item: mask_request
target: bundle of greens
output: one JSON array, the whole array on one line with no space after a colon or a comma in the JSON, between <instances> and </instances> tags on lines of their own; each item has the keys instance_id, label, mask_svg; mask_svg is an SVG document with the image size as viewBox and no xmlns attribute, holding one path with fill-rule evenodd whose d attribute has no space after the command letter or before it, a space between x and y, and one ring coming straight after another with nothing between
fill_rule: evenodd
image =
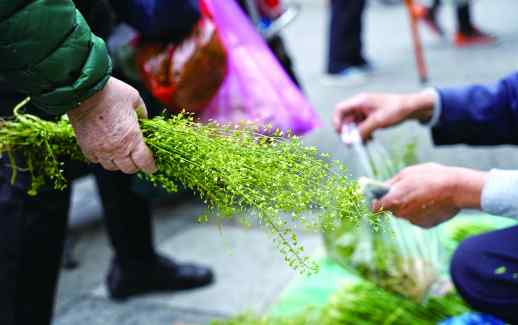
<instances>
[{"instance_id":1,"label":"bundle of greens","mask_svg":"<svg viewBox=\"0 0 518 325\"><path fill-rule=\"evenodd\" d=\"M498 226L485 221L461 220L456 220L455 223L450 224L447 230L449 238L458 244L467 238L473 236L496 230L498 229Z\"/></svg>"},{"instance_id":2,"label":"bundle of greens","mask_svg":"<svg viewBox=\"0 0 518 325\"><path fill-rule=\"evenodd\" d=\"M334 295L322 312L322 318L319 324L326 325L351 324L407 324L434 325L447 318L461 314L469 310L457 295L453 293L440 297L432 297L424 303L417 303L400 296L381 289L373 283L364 281L356 284L348 284Z\"/></svg>"},{"instance_id":3,"label":"bundle of greens","mask_svg":"<svg viewBox=\"0 0 518 325\"><path fill-rule=\"evenodd\" d=\"M229 319L221 320L215 320L210 323L210 325L321 325L321 315L320 311L309 307L307 310L298 313L294 315L286 316L277 316L273 317L269 316L262 316L251 313L242 314Z\"/></svg>"},{"instance_id":4,"label":"bundle of greens","mask_svg":"<svg viewBox=\"0 0 518 325\"><path fill-rule=\"evenodd\" d=\"M362 281L357 283L348 283L330 298L329 302L320 309L310 308L294 315L286 316L258 316L251 314L243 314L227 320L219 321L213 321L210 325L337 325L348 325L352 324L371 325L411 324L428 325L434 325L448 318L462 314L469 310L455 292L443 296L431 298L424 303L417 303L401 296L381 289L371 282Z\"/></svg>"},{"instance_id":5,"label":"bundle of greens","mask_svg":"<svg viewBox=\"0 0 518 325\"><path fill-rule=\"evenodd\" d=\"M316 272L316 264L303 254L303 249L296 237L296 223L303 229L317 230L321 229L332 230L344 220L354 221L371 214L364 206L362 196L356 184L346 176L345 166L337 162L331 162L314 147L305 147L297 137L277 131L246 124L237 126L214 123L202 124L196 123L191 116L181 114L168 118L162 117L140 120L140 124L146 143L153 151L159 171L152 175L139 175L154 184L174 193L180 184L194 191L208 206L207 216L216 215L225 218L239 217L246 225L256 221L271 232L275 243L290 266L304 273ZM9 158L13 173L13 181L19 171L31 173L33 182L29 193L36 194L41 185L48 184L59 190L68 185L63 172L63 161L70 158L84 160L70 124L65 116L57 122L45 121L33 115L21 114L18 106L13 118L0 122L0 154L5 153ZM24 166L16 166L17 156L23 156Z\"/></svg>"}]
</instances>

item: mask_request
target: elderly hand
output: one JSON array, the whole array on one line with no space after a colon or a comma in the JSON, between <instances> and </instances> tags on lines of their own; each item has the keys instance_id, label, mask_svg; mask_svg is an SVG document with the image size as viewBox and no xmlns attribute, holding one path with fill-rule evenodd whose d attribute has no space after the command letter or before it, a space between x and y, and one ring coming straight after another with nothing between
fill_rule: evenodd
<instances>
[{"instance_id":1,"label":"elderly hand","mask_svg":"<svg viewBox=\"0 0 518 325\"><path fill-rule=\"evenodd\" d=\"M390 94L360 94L338 104L333 115L332 122L337 133L340 133L343 124L351 122L358 124L358 129L363 140L367 140L376 129L384 128L396 125L407 119L415 118L422 120L430 119L433 113L433 109L435 97L431 91L424 91L420 93L406 95Z\"/></svg>"},{"instance_id":2,"label":"elderly hand","mask_svg":"<svg viewBox=\"0 0 518 325\"><path fill-rule=\"evenodd\" d=\"M467 208L480 209L480 199L483 186L485 182L486 173L463 168L442 166L438 164L429 163L410 167L403 170L393 178L386 183L390 186L390 191L382 198L373 203L373 211L390 210L395 216L409 220L413 224L427 228L433 227L455 216L460 209Z\"/></svg>"},{"instance_id":3,"label":"elderly hand","mask_svg":"<svg viewBox=\"0 0 518 325\"><path fill-rule=\"evenodd\" d=\"M152 153L144 142L138 123L137 114L141 117L147 117L147 112L144 103L139 94L134 88L117 79L112 77L103 89L84 102L78 107L68 112L71 123L74 129L78 143L84 155L92 162L99 163L106 169L112 171L120 170L125 173L130 174L135 173L140 170L150 174L157 170Z\"/></svg>"}]
</instances>

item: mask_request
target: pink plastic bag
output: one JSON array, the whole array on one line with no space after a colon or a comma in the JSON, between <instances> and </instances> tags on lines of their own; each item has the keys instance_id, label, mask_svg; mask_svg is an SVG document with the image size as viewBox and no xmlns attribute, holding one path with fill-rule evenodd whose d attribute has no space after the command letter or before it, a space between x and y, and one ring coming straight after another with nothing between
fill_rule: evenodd
<instances>
[{"instance_id":1,"label":"pink plastic bag","mask_svg":"<svg viewBox=\"0 0 518 325\"><path fill-rule=\"evenodd\" d=\"M228 71L226 78L218 92L200 117L202 121L214 120L222 122L237 123L244 120L251 121L259 125L270 125L285 131L289 129L295 134L301 135L310 131L319 125L319 118L312 106L282 68L264 41L234 0L203 0L214 20L227 51Z\"/></svg>"}]
</instances>

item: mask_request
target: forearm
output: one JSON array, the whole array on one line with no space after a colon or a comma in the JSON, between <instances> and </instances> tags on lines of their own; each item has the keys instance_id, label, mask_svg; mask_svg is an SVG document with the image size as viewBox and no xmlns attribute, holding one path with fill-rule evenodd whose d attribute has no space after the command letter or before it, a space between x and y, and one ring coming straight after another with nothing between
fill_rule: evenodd
<instances>
[{"instance_id":1,"label":"forearm","mask_svg":"<svg viewBox=\"0 0 518 325\"><path fill-rule=\"evenodd\" d=\"M457 208L462 209L474 209L481 210L481 196L489 173L471 169L456 167L452 167L454 170L454 180L452 190L453 201Z\"/></svg>"},{"instance_id":2,"label":"forearm","mask_svg":"<svg viewBox=\"0 0 518 325\"><path fill-rule=\"evenodd\" d=\"M488 172L482 172L464 168L455 168L455 185L452 189L455 205L460 209L477 209L493 215L514 218L518 218L518 170L499 170L495 169Z\"/></svg>"},{"instance_id":3,"label":"forearm","mask_svg":"<svg viewBox=\"0 0 518 325\"><path fill-rule=\"evenodd\" d=\"M434 90L428 89L423 91L411 94L405 95L402 97L402 101L401 108L405 115L407 119L415 119L423 123L429 123L434 116L434 109L436 108L437 98L437 94Z\"/></svg>"},{"instance_id":4,"label":"forearm","mask_svg":"<svg viewBox=\"0 0 518 325\"><path fill-rule=\"evenodd\" d=\"M41 109L53 114L61 114L77 106L83 101L104 87L111 71L111 63L103 41L91 33L89 26L71 1L24 1L0 0L0 40L4 46L0 47L0 78L10 83L16 91L32 97L32 103Z\"/></svg>"},{"instance_id":5,"label":"forearm","mask_svg":"<svg viewBox=\"0 0 518 325\"><path fill-rule=\"evenodd\" d=\"M476 85L464 87L438 89L442 109L439 120L432 128L432 136L435 144L442 145L456 144L483 145L518 144L518 74L513 74L491 85Z\"/></svg>"}]
</instances>

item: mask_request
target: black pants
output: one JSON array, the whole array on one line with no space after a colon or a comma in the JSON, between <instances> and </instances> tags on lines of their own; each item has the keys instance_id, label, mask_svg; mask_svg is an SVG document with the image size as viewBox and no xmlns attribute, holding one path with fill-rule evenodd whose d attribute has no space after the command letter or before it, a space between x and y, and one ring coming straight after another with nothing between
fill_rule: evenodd
<instances>
[{"instance_id":1,"label":"black pants","mask_svg":"<svg viewBox=\"0 0 518 325\"><path fill-rule=\"evenodd\" d=\"M329 73L337 73L350 66L355 66L364 65L366 62L362 54L362 25L363 15L366 4L366 0L331 0L331 10L329 40L329 49L328 66L327 68Z\"/></svg>"},{"instance_id":2,"label":"black pants","mask_svg":"<svg viewBox=\"0 0 518 325\"><path fill-rule=\"evenodd\" d=\"M513 227L469 238L462 242L455 252L451 265L451 273L452 279L459 293L467 303L477 310L494 315L511 324L518 324L518 226Z\"/></svg>"},{"instance_id":3,"label":"black pants","mask_svg":"<svg viewBox=\"0 0 518 325\"><path fill-rule=\"evenodd\" d=\"M9 325L50 324L55 298L55 292L62 255L70 202L70 188L60 192L49 189L42 189L38 195L33 197L25 194L30 178L27 174L19 172L14 185L10 184L11 171L5 158L0 160L0 324ZM96 177L104 208L107 230L118 261L123 267L130 267L139 263L148 263L156 257L152 242L152 229L150 219L150 208L148 202L131 191L131 178L121 173L106 172L99 167L91 167ZM68 163L65 168L68 178L72 179L83 166L77 166L73 163Z\"/></svg>"},{"instance_id":4,"label":"black pants","mask_svg":"<svg viewBox=\"0 0 518 325\"><path fill-rule=\"evenodd\" d=\"M458 4L456 5L457 27L458 32L466 34L472 33L475 29L472 23L470 9L470 5L469 1L464 3ZM435 16L437 11L442 4L442 0L434 0L431 7L430 6L430 11L431 15Z\"/></svg>"}]
</instances>

